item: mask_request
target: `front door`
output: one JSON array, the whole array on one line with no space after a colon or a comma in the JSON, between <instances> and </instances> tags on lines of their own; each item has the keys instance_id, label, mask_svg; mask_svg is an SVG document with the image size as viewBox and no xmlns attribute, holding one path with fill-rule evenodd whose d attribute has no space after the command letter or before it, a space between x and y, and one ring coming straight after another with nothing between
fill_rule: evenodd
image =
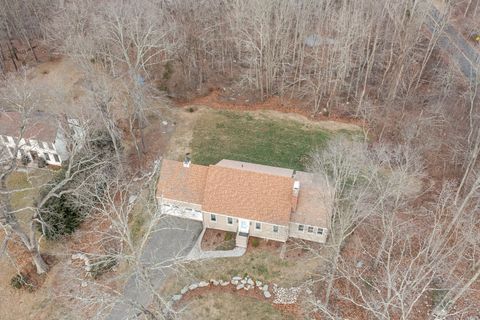
<instances>
[{"instance_id":1,"label":"front door","mask_svg":"<svg viewBox=\"0 0 480 320\"><path fill-rule=\"evenodd\" d=\"M243 235L248 235L249 233L250 225L250 221L245 219L239 219L239 223L238 225L239 227L238 232Z\"/></svg>"}]
</instances>

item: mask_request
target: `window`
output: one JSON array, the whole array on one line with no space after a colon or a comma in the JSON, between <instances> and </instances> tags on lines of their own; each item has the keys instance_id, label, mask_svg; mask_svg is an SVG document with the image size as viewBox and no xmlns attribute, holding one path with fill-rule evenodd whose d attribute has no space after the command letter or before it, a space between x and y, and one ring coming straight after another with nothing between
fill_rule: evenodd
<instances>
[{"instance_id":1,"label":"window","mask_svg":"<svg viewBox=\"0 0 480 320\"><path fill-rule=\"evenodd\" d=\"M57 154L53 154L53 156L56 162L60 162L60 159L58 155Z\"/></svg>"},{"instance_id":2,"label":"window","mask_svg":"<svg viewBox=\"0 0 480 320\"><path fill-rule=\"evenodd\" d=\"M317 235L323 235L323 228L318 228L317 231Z\"/></svg>"},{"instance_id":3,"label":"window","mask_svg":"<svg viewBox=\"0 0 480 320\"><path fill-rule=\"evenodd\" d=\"M210 216L210 220L213 222L216 222L217 220L217 218L215 214L211 214Z\"/></svg>"},{"instance_id":4,"label":"window","mask_svg":"<svg viewBox=\"0 0 480 320\"><path fill-rule=\"evenodd\" d=\"M47 161L50 161L50 157L48 153L44 153L44 156Z\"/></svg>"},{"instance_id":5,"label":"window","mask_svg":"<svg viewBox=\"0 0 480 320\"><path fill-rule=\"evenodd\" d=\"M313 233L314 231L314 227L310 226L308 226L307 232L309 233Z\"/></svg>"},{"instance_id":6,"label":"window","mask_svg":"<svg viewBox=\"0 0 480 320\"><path fill-rule=\"evenodd\" d=\"M7 137L6 136L2 136L3 139L5 143L8 143L9 141Z\"/></svg>"},{"instance_id":7,"label":"window","mask_svg":"<svg viewBox=\"0 0 480 320\"><path fill-rule=\"evenodd\" d=\"M230 225L234 224L233 223L233 218L231 217L227 217L227 223Z\"/></svg>"},{"instance_id":8,"label":"window","mask_svg":"<svg viewBox=\"0 0 480 320\"><path fill-rule=\"evenodd\" d=\"M255 228L257 230L261 230L261 223L257 222L256 221Z\"/></svg>"},{"instance_id":9,"label":"window","mask_svg":"<svg viewBox=\"0 0 480 320\"><path fill-rule=\"evenodd\" d=\"M302 231L304 231L304 225L301 225L301 223L298 227L298 231L304 232Z\"/></svg>"},{"instance_id":10,"label":"window","mask_svg":"<svg viewBox=\"0 0 480 320\"><path fill-rule=\"evenodd\" d=\"M279 228L278 225L274 225L273 227L273 231L274 233L278 233Z\"/></svg>"}]
</instances>

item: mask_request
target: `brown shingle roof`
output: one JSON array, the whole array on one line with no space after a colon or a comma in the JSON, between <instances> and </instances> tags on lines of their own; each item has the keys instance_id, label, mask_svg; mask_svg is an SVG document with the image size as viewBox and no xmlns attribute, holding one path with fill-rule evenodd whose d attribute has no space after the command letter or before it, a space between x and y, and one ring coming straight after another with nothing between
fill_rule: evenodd
<instances>
[{"instance_id":1,"label":"brown shingle roof","mask_svg":"<svg viewBox=\"0 0 480 320\"><path fill-rule=\"evenodd\" d=\"M215 165L218 166L236 169L256 172L263 173L280 176L291 177L293 176L294 170L290 169L270 166L252 163L237 161L233 160L223 159Z\"/></svg>"},{"instance_id":2,"label":"brown shingle roof","mask_svg":"<svg viewBox=\"0 0 480 320\"><path fill-rule=\"evenodd\" d=\"M287 225L290 220L291 204L293 182L292 178L222 167L223 166L210 166L205 187L205 193L202 208L204 211L229 215L236 217L277 224Z\"/></svg>"},{"instance_id":3,"label":"brown shingle roof","mask_svg":"<svg viewBox=\"0 0 480 320\"><path fill-rule=\"evenodd\" d=\"M183 162L174 161L165 159L163 160L159 179L157 187L157 197L163 197L174 200L197 204L202 204L206 180L208 171L208 167L204 166L191 164L189 168L183 167Z\"/></svg>"},{"instance_id":4,"label":"brown shingle roof","mask_svg":"<svg viewBox=\"0 0 480 320\"><path fill-rule=\"evenodd\" d=\"M36 113L25 120L25 130L23 134L23 138L28 139L33 139L44 142L54 143L55 141L58 127L57 123L53 117L49 115L40 113ZM17 138L20 134L22 123L22 117L20 113L16 112L0 112L0 135L12 136Z\"/></svg>"}]
</instances>

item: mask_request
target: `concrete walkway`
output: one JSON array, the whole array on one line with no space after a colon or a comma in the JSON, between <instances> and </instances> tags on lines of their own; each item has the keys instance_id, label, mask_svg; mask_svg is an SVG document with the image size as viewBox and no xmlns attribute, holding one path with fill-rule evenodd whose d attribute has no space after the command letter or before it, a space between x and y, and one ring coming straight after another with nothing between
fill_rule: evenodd
<instances>
[{"instance_id":1,"label":"concrete walkway","mask_svg":"<svg viewBox=\"0 0 480 320\"><path fill-rule=\"evenodd\" d=\"M201 243L206 229L203 229L195 244L190 252L185 259L190 261L199 260L203 260L219 258L238 257L242 256L246 253L246 248L236 247L232 250L218 251L203 251L201 248Z\"/></svg>"}]
</instances>

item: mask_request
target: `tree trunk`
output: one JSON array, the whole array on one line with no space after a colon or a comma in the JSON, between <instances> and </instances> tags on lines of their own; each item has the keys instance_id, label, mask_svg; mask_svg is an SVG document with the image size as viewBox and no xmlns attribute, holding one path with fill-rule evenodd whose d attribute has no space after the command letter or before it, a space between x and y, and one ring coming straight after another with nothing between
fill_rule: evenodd
<instances>
[{"instance_id":1,"label":"tree trunk","mask_svg":"<svg viewBox=\"0 0 480 320\"><path fill-rule=\"evenodd\" d=\"M41 255L37 248L33 248L35 249L30 251L32 258L37 270L37 273L40 274L46 273L49 269L48 265L47 264Z\"/></svg>"}]
</instances>

